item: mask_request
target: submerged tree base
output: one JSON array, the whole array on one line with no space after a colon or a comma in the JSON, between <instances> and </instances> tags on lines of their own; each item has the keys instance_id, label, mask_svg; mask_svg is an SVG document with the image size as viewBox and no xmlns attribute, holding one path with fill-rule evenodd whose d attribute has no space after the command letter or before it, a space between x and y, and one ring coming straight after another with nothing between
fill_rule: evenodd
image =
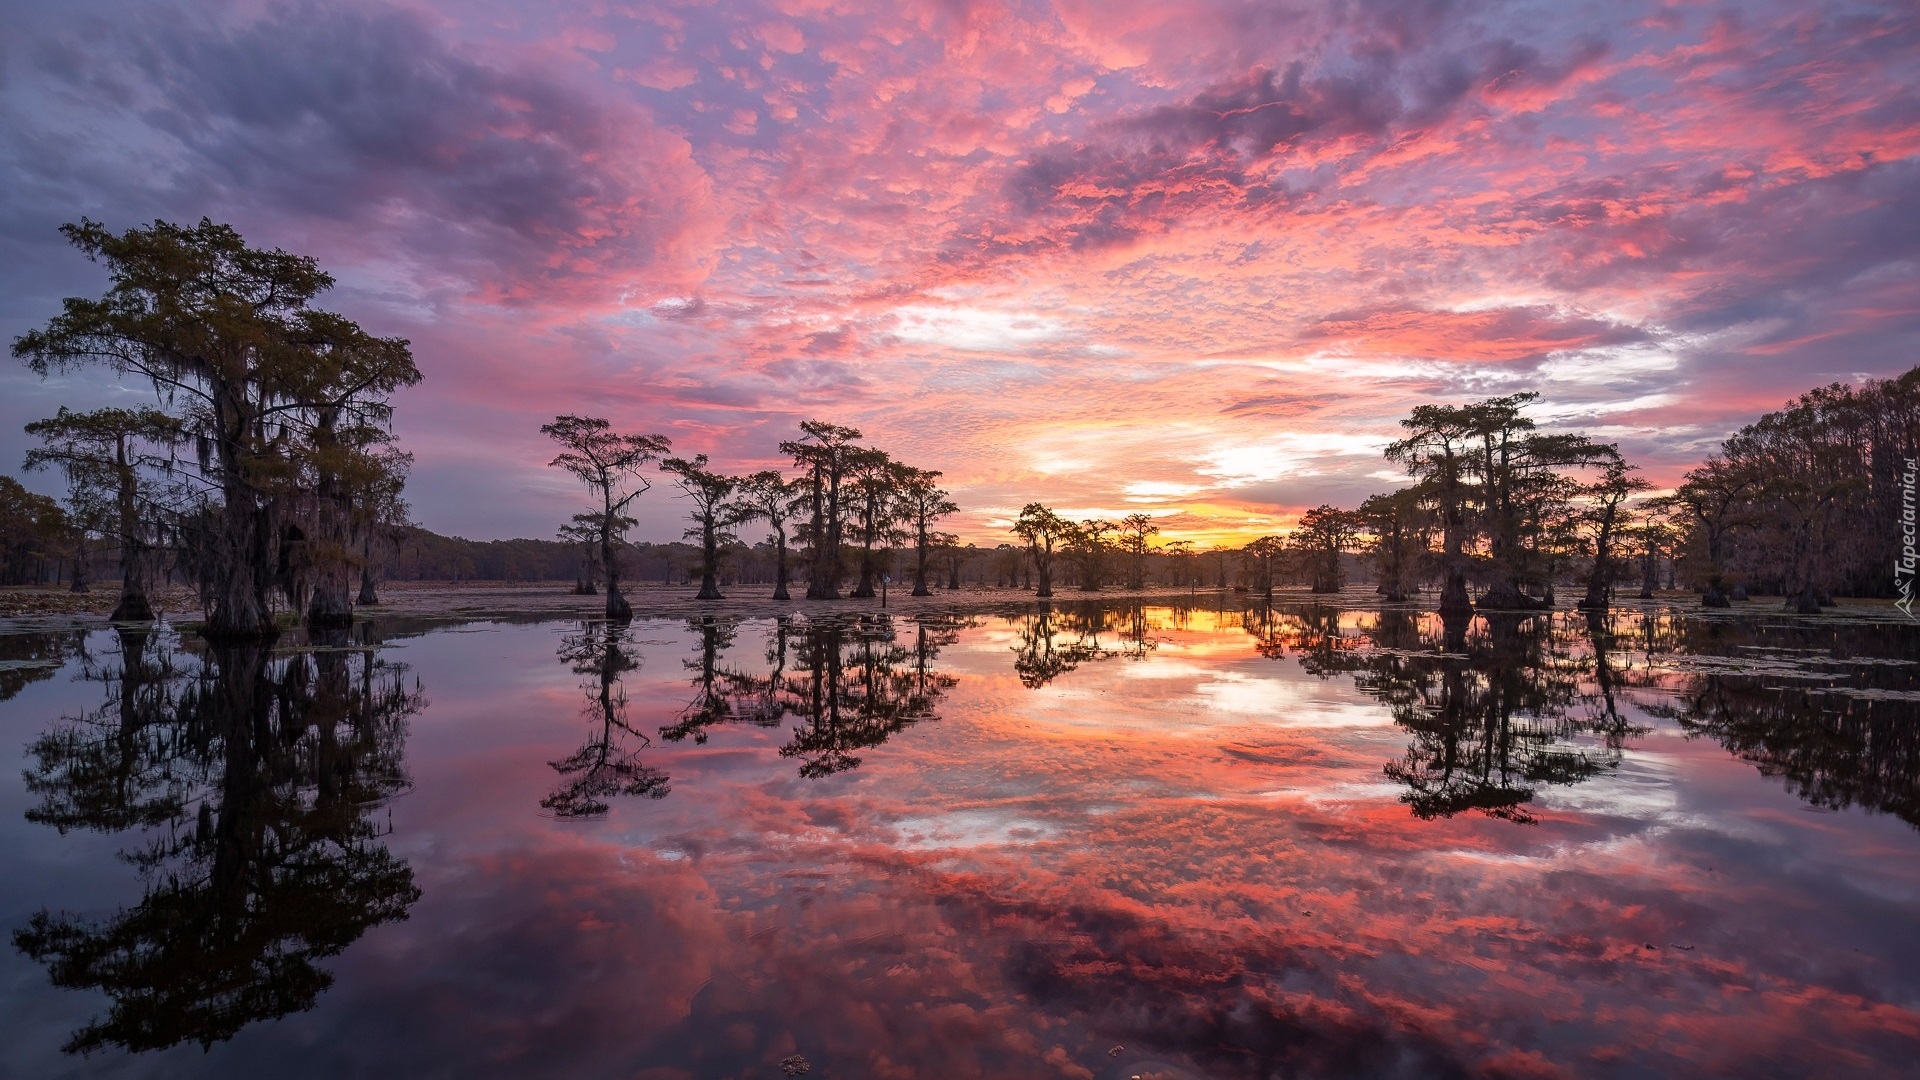
<instances>
[{"instance_id":1,"label":"submerged tree base","mask_svg":"<svg viewBox=\"0 0 1920 1080\"><path fill-rule=\"evenodd\" d=\"M1506 582L1491 586L1478 602L1477 608L1482 611L1530 612L1550 609L1553 605L1550 592L1546 598L1537 598L1527 595L1514 583Z\"/></svg>"},{"instance_id":2,"label":"submerged tree base","mask_svg":"<svg viewBox=\"0 0 1920 1080\"><path fill-rule=\"evenodd\" d=\"M123 591L117 605L109 617L110 621L119 622L149 622L154 620L155 614L147 596L143 593Z\"/></svg>"},{"instance_id":3,"label":"submerged tree base","mask_svg":"<svg viewBox=\"0 0 1920 1080\"><path fill-rule=\"evenodd\" d=\"M353 623L353 614L351 608L343 609L330 607L325 609L317 608L310 608L305 617L305 624L309 630L322 631L350 629Z\"/></svg>"},{"instance_id":4,"label":"submerged tree base","mask_svg":"<svg viewBox=\"0 0 1920 1080\"><path fill-rule=\"evenodd\" d=\"M210 622L198 626L195 631L202 639L212 644L230 645L266 644L277 640L282 631L278 625L262 628L239 629L228 627L220 627Z\"/></svg>"}]
</instances>

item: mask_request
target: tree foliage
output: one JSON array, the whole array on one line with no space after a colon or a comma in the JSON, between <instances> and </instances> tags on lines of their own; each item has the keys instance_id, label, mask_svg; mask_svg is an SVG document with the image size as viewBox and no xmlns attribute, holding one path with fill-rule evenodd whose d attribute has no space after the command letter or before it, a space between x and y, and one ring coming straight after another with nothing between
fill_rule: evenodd
<instances>
[{"instance_id":1,"label":"tree foliage","mask_svg":"<svg viewBox=\"0 0 1920 1080\"><path fill-rule=\"evenodd\" d=\"M61 229L71 243L109 271L110 288L99 300L71 296L47 326L16 338L12 352L40 375L96 365L149 383L170 428L146 427L145 433L192 444L195 454L168 472L179 485L178 499L169 509L203 596L208 636L232 638L271 636L276 585L298 601L314 596L310 624L339 623L347 568L353 561L347 542L351 505L378 467L380 449L390 439L391 392L420 380L405 339L372 336L341 315L311 306L334 282L310 257L249 247L233 228L203 219L196 227L159 221L118 234L85 219ZM50 451L75 430L56 419Z\"/></svg>"}]
</instances>

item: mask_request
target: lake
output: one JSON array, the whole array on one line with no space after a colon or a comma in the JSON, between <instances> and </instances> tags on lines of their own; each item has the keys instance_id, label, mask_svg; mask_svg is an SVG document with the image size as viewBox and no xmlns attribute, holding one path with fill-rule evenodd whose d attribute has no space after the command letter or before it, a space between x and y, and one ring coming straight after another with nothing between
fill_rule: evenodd
<instances>
[{"instance_id":1,"label":"lake","mask_svg":"<svg viewBox=\"0 0 1920 1080\"><path fill-rule=\"evenodd\" d=\"M946 613L636 620L375 620L331 639L214 650L191 635L19 622L0 631L0 913L12 942L0 952L0 1076L1132 1077L1573 1077L1914 1075L1920 1051L1920 627L1903 620L1637 609L1451 624L1412 609L1201 598L1193 602L1102 600Z\"/></svg>"}]
</instances>

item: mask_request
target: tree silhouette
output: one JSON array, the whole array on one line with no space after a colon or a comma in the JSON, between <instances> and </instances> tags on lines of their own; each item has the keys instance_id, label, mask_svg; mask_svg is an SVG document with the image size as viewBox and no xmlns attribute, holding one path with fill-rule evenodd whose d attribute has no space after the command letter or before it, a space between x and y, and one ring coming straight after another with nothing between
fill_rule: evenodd
<instances>
[{"instance_id":1,"label":"tree silhouette","mask_svg":"<svg viewBox=\"0 0 1920 1080\"><path fill-rule=\"evenodd\" d=\"M1107 556L1113 546L1108 536L1120 527L1115 523L1101 518L1092 518L1071 524L1066 532L1067 553L1078 568L1080 580L1079 587L1084 592L1099 592L1106 575Z\"/></svg>"},{"instance_id":2,"label":"tree silhouette","mask_svg":"<svg viewBox=\"0 0 1920 1080\"><path fill-rule=\"evenodd\" d=\"M929 559L931 551L937 547L952 547L955 538L950 534L934 531L932 525L940 518L959 511L959 506L948 497L948 493L936 485L941 472L908 468L901 472L899 496L902 518L908 527L914 544L915 558L914 596L929 596ZM958 559L956 551L952 567L954 575L949 588L957 588Z\"/></svg>"},{"instance_id":3,"label":"tree silhouette","mask_svg":"<svg viewBox=\"0 0 1920 1080\"><path fill-rule=\"evenodd\" d=\"M855 588L849 595L854 598L872 598L877 594L878 576L882 571L875 561L876 546L884 550L899 538L900 509L896 504L896 493L904 468L883 451L871 447L853 451L849 459L849 487L856 537L860 545L859 574Z\"/></svg>"},{"instance_id":4,"label":"tree silhouette","mask_svg":"<svg viewBox=\"0 0 1920 1080\"><path fill-rule=\"evenodd\" d=\"M27 817L59 829L142 830L143 843L122 853L147 879L141 902L102 920L42 911L14 933L14 942L62 987L98 989L109 997L108 1012L74 1034L65 1049L82 1053L112 1045L136 1051L225 1040L250 1023L310 1008L332 978L317 962L342 951L370 927L404 917L419 895L409 868L380 845L373 813L409 782L401 760L406 721L425 701L403 682L404 669L378 660L369 641L350 651L344 630L327 637L314 652L277 656L258 644L221 644L179 671L146 633L121 630L120 666L97 676L110 688L105 706L55 725L30 746L29 790L40 800Z\"/></svg>"},{"instance_id":5,"label":"tree silhouette","mask_svg":"<svg viewBox=\"0 0 1920 1080\"><path fill-rule=\"evenodd\" d=\"M1620 574L1620 561L1617 555L1620 533L1633 524L1625 504L1634 494L1651 489L1651 482L1634 475L1636 468L1627 464L1608 448L1600 477L1583 490L1588 504L1576 520L1587 530L1590 548L1590 567L1586 592L1578 606L1584 609L1604 611L1610 603L1612 585Z\"/></svg>"},{"instance_id":6,"label":"tree silhouette","mask_svg":"<svg viewBox=\"0 0 1920 1080\"><path fill-rule=\"evenodd\" d=\"M1428 554L1431 539L1433 518L1427 509L1427 490L1425 485L1415 485L1392 493L1369 496L1356 512L1358 527L1371 536L1371 554L1377 570L1380 594L1391 603L1410 600L1416 592L1422 561Z\"/></svg>"},{"instance_id":7,"label":"tree silhouette","mask_svg":"<svg viewBox=\"0 0 1920 1080\"><path fill-rule=\"evenodd\" d=\"M1471 417L1463 408L1422 404L1400 423L1409 434L1385 448L1386 459L1403 465L1433 501L1443 544L1436 558L1443 583L1439 610L1446 615L1470 614L1474 608L1466 586L1470 534L1471 493L1468 486Z\"/></svg>"},{"instance_id":8,"label":"tree silhouette","mask_svg":"<svg viewBox=\"0 0 1920 1080\"><path fill-rule=\"evenodd\" d=\"M1343 555L1356 546L1361 523L1356 514L1327 505L1321 505L1304 513L1291 539L1291 547L1300 553L1305 562L1313 593L1338 593L1344 584Z\"/></svg>"},{"instance_id":9,"label":"tree silhouette","mask_svg":"<svg viewBox=\"0 0 1920 1080\"><path fill-rule=\"evenodd\" d=\"M764 470L742 478L735 506L735 516L738 521L765 520L773 531L775 546L775 586L773 600L789 600L788 525L795 510L804 500L805 492L803 483L786 481L776 470Z\"/></svg>"},{"instance_id":10,"label":"tree silhouette","mask_svg":"<svg viewBox=\"0 0 1920 1080\"><path fill-rule=\"evenodd\" d=\"M1129 555L1129 572L1128 587L1135 592L1144 588L1146 556L1150 550L1150 538L1161 531L1150 514L1137 512L1123 517L1118 525L1120 536L1119 547Z\"/></svg>"},{"instance_id":11,"label":"tree silhouette","mask_svg":"<svg viewBox=\"0 0 1920 1080\"><path fill-rule=\"evenodd\" d=\"M1039 503L1029 503L1024 507L1010 530L1027 542L1036 578L1036 597L1043 599L1052 597L1051 570L1056 548L1072 536L1073 525L1050 509Z\"/></svg>"},{"instance_id":12,"label":"tree silhouette","mask_svg":"<svg viewBox=\"0 0 1920 1080\"><path fill-rule=\"evenodd\" d=\"M699 541L701 585L697 598L704 600L724 599L718 588L718 576L723 549L736 539L728 529L740 519L739 507L729 499L740 485L740 479L715 472L708 467L707 455L701 454L691 458L668 458L660 463L660 469L674 476L676 485L690 504L694 524L685 531L685 537Z\"/></svg>"},{"instance_id":13,"label":"tree silhouette","mask_svg":"<svg viewBox=\"0 0 1920 1080\"><path fill-rule=\"evenodd\" d=\"M807 599L838 599L842 573L842 546L845 507L842 488L862 448L853 444L862 436L857 429L814 420L801 422L802 438L781 443L779 447L803 472L801 479L809 516L802 535L809 548Z\"/></svg>"},{"instance_id":14,"label":"tree silhouette","mask_svg":"<svg viewBox=\"0 0 1920 1080\"><path fill-rule=\"evenodd\" d=\"M884 614L847 621L833 619L811 620L796 632L795 667L785 680L791 711L802 719L779 754L800 760L800 776L818 779L857 768L863 761L855 752L878 746L910 725L935 718L934 703L956 680L928 668L940 645L937 626L917 637L914 650L899 644L892 619Z\"/></svg>"},{"instance_id":15,"label":"tree silhouette","mask_svg":"<svg viewBox=\"0 0 1920 1080\"><path fill-rule=\"evenodd\" d=\"M25 456L26 469L57 467L65 474L77 519L101 523L120 549L121 594L110 618L116 621L151 621L155 616L147 594L154 573L156 553L162 541L152 503L155 493L149 476L168 465L184 431L179 420L153 408L126 409L110 408L75 414L62 406L55 417L28 424L25 431L42 442Z\"/></svg>"},{"instance_id":16,"label":"tree silhouette","mask_svg":"<svg viewBox=\"0 0 1920 1080\"><path fill-rule=\"evenodd\" d=\"M583 624L579 631L563 638L559 656L582 678L587 700L582 713L589 721L590 736L572 755L549 762L562 781L539 805L563 819L600 817L610 811L609 799L618 796L664 797L670 792L669 775L644 763L638 755L652 740L629 724L625 716L628 702L622 676L640 666L631 648L630 630L623 623ZM637 740L638 746L629 746L628 739Z\"/></svg>"},{"instance_id":17,"label":"tree silhouette","mask_svg":"<svg viewBox=\"0 0 1920 1080\"><path fill-rule=\"evenodd\" d=\"M1288 549L1287 543L1277 536L1263 536L1249 543L1244 550L1244 554L1251 566L1252 571L1250 587L1266 601L1271 602L1278 563Z\"/></svg>"},{"instance_id":18,"label":"tree silhouette","mask_svg":"<svg viewBox=\"0 0 1920 1080\"><path fill-rule=\"evenodd\" d=\"M633 608L620 591L616 552L629 519L625 515L626 508L652 485L642 472L646 465L668 452L671 444L665 436L615 433L609 421L602 418L562 415L540 429L564 448L549 464L564 469L584 482L599 498L600 506L594 523L602 568L607 582L605 617L610 620L631 620Z\"/></svg>"},{"instance_id":19,"label":"tree silhouette","mask_svg":"<svg viewBox=\"0 0 1920 1080\"><path fill-rule=\"evenodd\" d=\"M281 575L282 517L304 518L316 543L333 543L328 519L337 491L321 490L338 461L341 432L354 431L363 448L385 441L391 391L420 380L405 340L370 336L350 320L310 306L334 282L311 258L249 247L234 229L205 220L190 228L161 221L118 234L86 219L61 228L72 245L109 268L110 290L100 299L66 298L60 316L15 340L12 351L40 375L95 364L147 380L198 450L179 477L198 481L199 522L190 549L209 612L203 632L210 637L270 637L276 632L270 596ZM339 561L328 547L319 554L327 566ZM324 610L317 622L338 621Z\"/></svg>"}]
</instances>

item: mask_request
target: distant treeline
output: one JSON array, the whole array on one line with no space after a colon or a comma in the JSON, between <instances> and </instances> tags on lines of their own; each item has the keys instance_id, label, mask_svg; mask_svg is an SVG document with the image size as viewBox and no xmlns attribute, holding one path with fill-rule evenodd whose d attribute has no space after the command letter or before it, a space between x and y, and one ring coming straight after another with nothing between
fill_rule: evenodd
<instances>
[{"instance_id":1,"label":"distant treeline","mask_svg":"<svg viewBox=\"0 0 1920 1080\"><path fill-rule=\"evenodd\" d=\"M479 541L443 536L417 526L398 530L392 554L383 559L382 579L400 581L564 581L574 585L584 572L598 570L598 553L577 542L535 539ZM1004 543L997 548L944 545L930 556L934 587L993 585L1016 587L1030 580L1022 551ZM701 545L683 542L659 543L624 543L615 555L623 582L688 585L698 583L707 557ZM722 586L774 584L778 573L778 551L770 541L751 545L737 540L722 546L717 578ZM913 564L915 549L904 546L873 550L872 558L876 573L889 577ZM860 556L858 548L848 552L849 563Z\"/></svg>"}]
</instances>

